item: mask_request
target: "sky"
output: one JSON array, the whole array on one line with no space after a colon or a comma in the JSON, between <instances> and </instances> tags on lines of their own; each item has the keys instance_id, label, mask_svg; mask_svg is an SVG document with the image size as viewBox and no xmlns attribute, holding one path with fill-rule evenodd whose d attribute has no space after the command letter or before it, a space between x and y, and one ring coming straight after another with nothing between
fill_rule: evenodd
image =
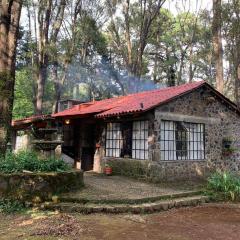
<instances>
[{"instance_id":1,"label":"sky","mask_svg":"<svg viewBox=\"0 0 240 240\"><path fill-rule=\"evenodd\" d=\"M192 12L196 12L200 9L206 9L210 10L212 7L212 0L166 0L166 1L163 6L168 9L175 15L177 14L179 10L183 11L184 10L188 11L188 10Z\"/></svg>"},{"instance_id":2,"label":"sky","mask_svg":"<svg viewBox=\"0 0 240 240\"><path fill-rule=\"evenodd\" d=\"M200 9L206 9L210 10L212 6L212 0L166 0L166 1L163 6L164 7L168 9L175 15L180 11L186 10L186 11L190 10L192 12L196 12ZM27 24L27 17L26 15L27 13L25 9L23 9L21 19L21 24L22 26L26 26Z\"/></svg>"}]
</instances>

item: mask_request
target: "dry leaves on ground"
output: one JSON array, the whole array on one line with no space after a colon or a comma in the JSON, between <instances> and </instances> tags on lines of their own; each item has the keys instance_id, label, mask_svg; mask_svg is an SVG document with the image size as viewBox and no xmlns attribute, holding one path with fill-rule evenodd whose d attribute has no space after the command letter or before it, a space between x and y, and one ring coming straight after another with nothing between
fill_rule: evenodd
<instances>
[{"instance_id":1,"label":"dry leaves on ground","mask_svg":"<svg viewBox=\"0 0 240 240\"><path fill-rule=\"evenodd\" d=\"M65 214L61 214L57 216L53 216L49 218L40 220L38 223L38 228L30 235L33 236L52 236L56 237L63 236L70 236L70 234L73 238L75 236L79 238L79 234L83 233L83 229L85 230L82 224L73 216Z\"/></svg>"}]
</instances>

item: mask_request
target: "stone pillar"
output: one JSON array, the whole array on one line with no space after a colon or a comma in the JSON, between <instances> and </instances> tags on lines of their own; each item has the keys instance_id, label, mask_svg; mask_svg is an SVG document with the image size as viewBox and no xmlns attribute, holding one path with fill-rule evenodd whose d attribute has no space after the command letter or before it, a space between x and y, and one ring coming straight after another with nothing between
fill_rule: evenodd
<instances>
[{"instance_id":1,"label":"stone pillar","mask_svg":"<svg viewBox=\"0 0 240 240\"><path fill-rule=\"evenodd\" d=\"M12 150L14 153L16 146L16 141L17 131L16 130L12 130L11 142L12 146Z\"/></svg>"},{"instance_id":2,"label":"stone pillar","mask_svg":"<svg viewBox=\"0 0 240 240\"><path fill-rule=\"evenodd\" d=\"M101 173L101 159L100 150L101 149L97 148L94 155L94 159L93 170L94 172Z\"/></svg>"},{"instance_id":3,"label":"stone pillar","mask_svg":"<svg viewBox=\"0 0 240 240\"><path fill-rule=\"evenodd\" d=\"M81 160L77 160L75 163L75 168L79 170L81 169Z\"/></svg>"}]
</instances>

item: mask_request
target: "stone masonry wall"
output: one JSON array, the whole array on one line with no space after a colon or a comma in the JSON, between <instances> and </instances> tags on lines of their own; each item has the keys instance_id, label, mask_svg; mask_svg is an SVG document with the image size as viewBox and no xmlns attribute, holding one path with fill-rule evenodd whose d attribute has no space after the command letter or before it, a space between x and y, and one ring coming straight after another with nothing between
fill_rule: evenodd
<instances>
[{"instance_id":1,"label":"stone masonry wall","mask_svg":"<svg viewBox=\"0 0 240 240\"><path fill-rule=\"evenodd\" d=\"M240 153L239 149L240 133L240 117L233 108L230 107L223 102L219 98L214 96L208 89L200 89L195 91L177 99L163 106L157 107L155 111L154 138L155 140L152 146L152 160L151 164L154 170L153 174L153 178L161 180L169 180L206 178L211 171L215 171L217 169L235 171L240 171ZM161 161L160 150L160 144L158 141L160 134L160 127L162 119L166 120L195 122L197 123L205 123L205 147L206 159L191 161L189 160ZM222 153L222 144L224 136L232 139L232 146L235 150L232 156L224 157Z\"/></svg>"},{"instance_id":2,"label":"stone masonry wall","mask_svg":"<svg viewBox=\"0 0 240 240\"><path fill-rule=\"evenodd\" d=\"M53 195L61 192L65 192L79 189L84 186L83 179L83 171L69 171L71 172L47 173L18 173L6 174L0 173L0 198L7 198L16 199L24 201L27 200L34 201L38 198L38 201L49 200Z\"/></svg>"}]
</instances>

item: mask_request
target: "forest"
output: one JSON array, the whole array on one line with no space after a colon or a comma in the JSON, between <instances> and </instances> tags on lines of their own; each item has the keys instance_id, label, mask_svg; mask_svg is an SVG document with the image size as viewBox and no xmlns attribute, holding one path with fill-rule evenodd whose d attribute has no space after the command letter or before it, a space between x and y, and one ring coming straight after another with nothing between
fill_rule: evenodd
<instances>
[{"instance_id":1,"label":"forest","mask_svg":"<svg viewBox=\"0 0 240 240\"><path fill-rule=\"evenodd\" d=\"M90 0L10 0L1 0L0 29L0 143L6 143L12 117L16 119L36 115L55 113L57 102L62 99L78 99L82 101L92 101L151 89L178 85L189 82L200 80L206 81L240 106L240 0Z\"/></svg>"}]
</instances>

